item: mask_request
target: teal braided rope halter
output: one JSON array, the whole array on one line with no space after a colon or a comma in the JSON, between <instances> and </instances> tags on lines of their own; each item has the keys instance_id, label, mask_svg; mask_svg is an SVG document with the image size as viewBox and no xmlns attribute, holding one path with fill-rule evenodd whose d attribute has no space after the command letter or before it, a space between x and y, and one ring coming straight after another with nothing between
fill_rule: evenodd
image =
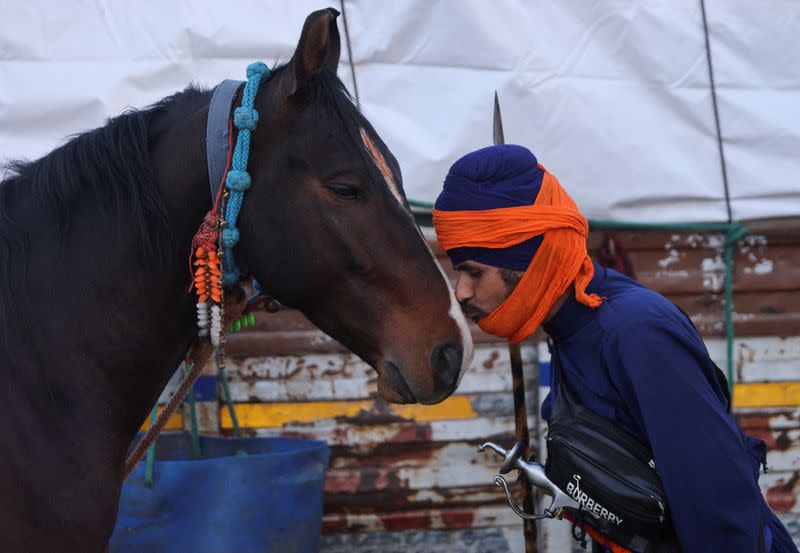
<instances>
[{"instance_id":1,"label":"teal braided rope halter","mask_svg":"<svg viewBox=\"0 0 800 553\"><path fill-rule=\"evenodd\" d=\"M246 67L247 82L244 89L241 106L235 109L233 118L234 124L239 131L233 155L231 167L226 176L225 184L228 195L224 216L224 226L221 231L220 240L223 247L223 282L226 287L233 286L242 279L233 251L239 240L239 230L236 225L245 192L250 188L252 180L247 170L251 135L257 125L260 116L253 106L258 89L262 81L271 76L271 71L263 62L255 62Z\"/></svg>"}]
</instances>

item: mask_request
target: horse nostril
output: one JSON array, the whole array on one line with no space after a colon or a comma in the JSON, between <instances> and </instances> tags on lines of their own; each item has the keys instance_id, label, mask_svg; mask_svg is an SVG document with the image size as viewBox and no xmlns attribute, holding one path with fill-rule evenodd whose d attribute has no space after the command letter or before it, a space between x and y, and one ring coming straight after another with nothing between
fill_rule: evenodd
<instances>
[{"instance_id":1,"label":"horse nostril","mask_svg":"<svg viewBox=\"0 0 800 553\"><path fill-rule=\"evenodd\" d=\"M396 393L401 397L403 401L410 403L414 403L417 401L407 382L406 382L398 365L391 361L387 361L383 370L383 375L393 388Z\"/></svg>"},{"instance_id":2,"label":"horse nostril","mask_svg":"<svg viewBox=\"0 0 800 553\"><path fill-rule=\"evenodd\" d=\"M431 358L431 369L433 373L434 381L440 386L451 391L453 391L457 385L461 370L462 352L461 348L456 347L446 342L439 345L432 351Z\"/></svg>"}]
</instances>

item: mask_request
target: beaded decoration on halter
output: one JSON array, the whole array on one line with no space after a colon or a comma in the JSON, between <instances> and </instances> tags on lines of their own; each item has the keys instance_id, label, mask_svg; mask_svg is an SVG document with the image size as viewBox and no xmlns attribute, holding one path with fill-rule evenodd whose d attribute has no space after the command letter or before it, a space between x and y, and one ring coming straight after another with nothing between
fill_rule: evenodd
<instances>
[{"instance_id":1,"label":"beaded decoration on halter","mask_svg":"<svg viewBox=\"0 0 800 553\"><path fill-rule=\"evenodd\" d=\"M229 128L229 156L225 170L224 186L220 186L212 208L206 215L192 242L192 259L190 267L192 274L192 286L197 296L197 315L198 335L209 339L215 347L222 343L222 331L224 288L236 285L242 278L233 251L239 239L239 231L236 224L245 191L251 186L251 178L246 169L249 152L251 134L258 122L259 116L253 105L262 78L271 76L271 70L262 62L254 62L247 67L247 81L242 96L241 106L234 110L233 122L238 131L235 149L231 147L232 133ZM239 328L252 325L254 321L251 315L243 321L237 321Z\"/></svg>"}]
</instances>

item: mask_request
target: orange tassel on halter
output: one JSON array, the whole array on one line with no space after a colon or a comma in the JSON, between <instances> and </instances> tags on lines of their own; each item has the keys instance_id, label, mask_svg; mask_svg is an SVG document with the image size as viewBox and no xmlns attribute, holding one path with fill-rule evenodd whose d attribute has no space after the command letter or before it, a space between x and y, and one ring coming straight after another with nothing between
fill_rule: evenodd
<instances>
[{"instance_id":1,"label":"orange tassel on halter","mask_svg":"<svg viewBox=\"0 0 800 553\"><path fill-rule=\"evenodd\" d=\"M222 333L222 309L223 298L221 262L216 250L220 219L218 215L212 210L206 214L202 224L195 235L192 242L192 258L190 258L190 271L192 278L190 289L194 288L197 298L197 315L198 335L202 337L208 336L213 345L219 345ZM192 267L196 267L192 273Z\"/></svg>"}]
</instances>

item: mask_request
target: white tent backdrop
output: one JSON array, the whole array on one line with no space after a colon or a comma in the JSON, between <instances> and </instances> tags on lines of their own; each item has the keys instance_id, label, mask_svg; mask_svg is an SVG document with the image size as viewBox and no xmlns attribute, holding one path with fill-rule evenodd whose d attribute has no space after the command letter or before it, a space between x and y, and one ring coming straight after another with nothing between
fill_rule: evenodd
<instances>
[{"instance_id":1,"label":"white tent backdrop","mask_svg":"<svg viewBox=\"0 0 800 553\"><path fill-rule=\"evenodd\" d=\"M467 151L490 144L493 91L500 93L507 142L526 144L559 179L590 218L623 221L683 222L724 221L727 215L699 0L601 0L593 3L580 0L346 0L345 7L361 107L400 161L409 198L434 201L449 165ZM253 60L286 61L293 50L306 14L327 5L341 9L340 2L300 0L220 1L112 1L0 0L0 159L41 156L75 132L102 125L105 119L130 107L142 107L193 82L211 87L223 78L243 78L246 65ZM733 214L738 219L800 215L800 1L771 0L756 7L745 0L706 0L712 58ZM343 21L339 20L343 43L340 76L353 92Z\"/></svg>"}]
</instances>

